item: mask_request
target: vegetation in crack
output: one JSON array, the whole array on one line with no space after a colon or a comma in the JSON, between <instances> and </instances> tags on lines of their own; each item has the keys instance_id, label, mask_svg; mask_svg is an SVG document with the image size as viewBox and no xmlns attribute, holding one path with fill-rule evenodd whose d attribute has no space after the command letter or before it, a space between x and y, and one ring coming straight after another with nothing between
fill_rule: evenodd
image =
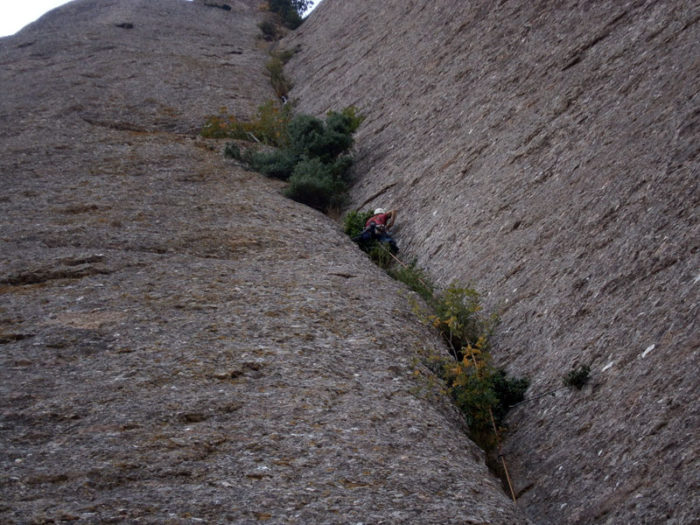
<instances>
[{"instance_id":1,"label":"vegetation in crack","mask_svg":"<svg viewBox=\"0 0 700 525\"><path fill-rule=\"evenodd\" d=\"M223 153L263 174L290 182L284 192L288 197L324 212L342 207L345 203L350 180L348 174L353 162L351 152L354 142L353 135L365 118L352 105L339 112L331 111L322 119L308 114L294 114L294 104L285 98L291 86L284 77L283 65L294 52L278 51L273 53L266 67L276 94L283 102L269 101L259 107L256 117L249 121L241 121L222 108L219 114L208 118L200 133L205 137L234 139L238 142L228 142ZM497 316L484 314L479 293L473 289L454 284L439 292L425 271L413 263L405 264L396 257L391 248L373 239L364 239L358 244L375 263L386 270L392 277L406 284L422 298L427 307L422 316L438 330L449 348L452 359L434 356L426 356L426 365L444 382L446 389L466 418L471 438L488 452L494 449L505 429L504 419L510 406L522 401L529 383L527 379L510 378L504 370L495 366L490 354L490 338L498 322ZM359 236L373 212L352 211L345 216L344 231L354 239Z\"/></svg>"},{"instance_id":2,"label":"vegetation in crack","mask_svg":"<svg viewBox=\"0 0 700 525\"><path fill-rule=\"evenodd\" d=\"M242 141L247 145L235 142L227 143L224 155L246 164L252 169L266 175L288 181L289 185L284 192L286 196L326 213L332 209L339 209L345 204L349 182L349 171L353 162L350 151L354 143L353 135L364 119L352 105L339 112L329 111L324 120L305 114L294 115L294 103L286 97L293 84L284 75L283 66L299 49L283 50L272 48L266 68L278 101L268 101L259 107L255 118L249 121L241 120L229 113L226 108L221 108L218 115L212 115L207 118L200 132L203 137L219 139L226 138ZM282 0L268 2L270 10L283 17L290 9L298 14L304 11L310 2L303 0ZM267 32L266 26L261 27L264 39Z\"/></svg>"},{"instance_id":3,"label":"vegetation in crack","mask_svg":"<svg viewBox=\"0 0 700 525\"><path fill-rule=\"evenodd\" d=\"M258 109L257 117L250 121L241 121L223 110L219 115L209 117L201 131L202 136L209 138L229 138L245 141L246 145L230 141L226 146L223 154L246 164L255 171L290 182L284 194L297 201L324 212L344 205L349 184L349 171L353 163L351 150L354 143L353 134L364 119L354 107L348 107L339 112L330 111L323 120L308 114L293 115L293 103L281 105L271 100Z\"/></svg>"},{"instance_id":4,"label":"vegetation in crack","mask_svg":"<svg viewBox=\"0 0 700 525\"><path fill-rule=\"evenodd\" d=\"M200 132L203 137L221 139L225 138L260 143L268 146L277 147L283 147L287 139L286 132L287 125L292 115L292 105L281 105L273 99L258 107L256 117L249 121L241 120L229 113L226 108L221 108L219 114L207 117L205 123Z\"/></svg>"},{"instance_id":5,"label":"vegetation in crack","mask_svg":"<svg viewBox=\"0 0 700 525\"><path fill-rule=\"evenodd\" d=\"M507 430L504 421L509 408L524 399L524 394L529 385L528 379L509 377L505 370L496 366L491 358L491 337L498 323L498 315L484 313L480 294L472 288L454 283L439 292L425 271L417 266L415 261L405 264L390 252L389 248L375 240L363 240L357 244L376 264L386 270L389 275L405 284L424 300L423 307L416 300L415 308L421 317L439 331L448 348L451 359L433 355L427 356L425 364L444 382L447 391L464 415L469 427L470 437L488 452L493 451L502 433ZM344 217L344 232L356 239L373 212L351 211Z\"/></svg>"},{"instance_id":6,"label":"vegetation in crack","mask_svg":"<svg viewBox=\"0 0 700 525\"><path fill-rule=\"evenodd\" d=\"M286 196L326 213L341 208L345 202L349 185L349 171L354 161L350 152L354 142L353 135L364 119L352 105L339 112L329 111L324 120L305 114L294 115L294 103L286 98L293 84L284 76L283 66L298 50L275 49L273 43L266 69L278 101L269 101L259 107L255 118L249 121L241 120L221 107L219 114L207 117L200 133L205 138L228 138L246 143L229 142L226 146L223 154L246 164L255 171L290 182L284 192ZM311 4L306 0L270 0L267 7L284 22L294 15L298 16ZM279 19L273 20L267 19L260 27L265 40L275 40L279 35Z\"/></svg>"},{"instance_id":7,"label":"vegetation in crack","mask_svg":"<svg viewBox=\"0 0 700 525\"><path fill-rule=\"evenodd\" d=\"M262 33L262 38L267 41L276 41L280 39L285 35L286 29L296 30L304 21L302 17L303 13L311 6L312 2L308 0L268 0L263 8L270 13L258 26Z\"/></svg>"},{"instance_id":8,"label":"vegetation in crack","mask_svg":"<svg viewBox=\"0 0 700 525\"><path fill-rule=\"evenodd\" d=\"M289 92L293 86L292 82L285 76L283 69L286 62L282 55L278 53L272 52L270 54L271 57L266 64L266 70L270 78L270 81L275 93L280 100L286 99Z\"/></svg>"},{"instance_id":9,"label":"vegetation in crack","mask_svg":"<svg viewBox=\"0 0 700 525\"><path fill-rule=\"evenodd\" d=\"M445 382L448 392L464 415L468 425L471 438L487 452L495 448L502 433L507 430L504 421L510 407L524 399L524 395L529 385L529 379L509 377L505 370L494 365L491 353L491 337L498 323L498 315L485 313L482 308L480 294L472 288L453 283L445 289L427 296L426 303L428 310L423 312L423 318L439 331L451 354L451 359L433 357L429 359L430 367ZM424 276L419 279L404 269L402 273L390 272L388 274L398 277L418 293L425 294L426 289Z\"/></svg>"}]
</instances>

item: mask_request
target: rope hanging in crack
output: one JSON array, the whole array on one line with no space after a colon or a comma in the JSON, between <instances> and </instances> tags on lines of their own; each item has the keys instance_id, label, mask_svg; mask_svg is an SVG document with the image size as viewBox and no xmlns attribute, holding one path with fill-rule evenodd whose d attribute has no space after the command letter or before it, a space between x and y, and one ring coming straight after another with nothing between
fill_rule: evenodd
<instances>
[{"instance_id":1,"label":"rope hanging in crack","mask_svg":"<svg viewBox=\"0 0 700 525\"><path fill-rule=\"evenodd\" d=\"M383 243L379 243L379 246L387 253L397 262L403 267L409 270L410 270L410 267L404 263L397 257L388 249L385 247ZM429 288L431 287L421 279L420 280L420 277L416 277L416 278L424 287Z\"/></svg>"},{"instance_id":2,"label":"rope hanging in crack","mask_svg":"<svg viewBox=\"0 0 700 525\"><path fill-rule=\"evenodd\" d=\"M512 499L517 505L517 499L513 488L512 483L503 452L500 436L491 407L489 407L488 411L493 429L498 451L498 456L501 460L505 475ZM479 375L479 368L473 351L470 351L470 356L474 365L477 376Z\"/></svg>"}]
</instances>

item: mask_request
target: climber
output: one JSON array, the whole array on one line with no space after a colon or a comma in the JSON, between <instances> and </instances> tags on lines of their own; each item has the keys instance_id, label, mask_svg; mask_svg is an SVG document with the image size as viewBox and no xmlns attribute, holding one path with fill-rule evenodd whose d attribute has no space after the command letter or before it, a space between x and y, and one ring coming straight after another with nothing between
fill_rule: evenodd
<instances>
[{"instance_id":1,"label":"climber","mask_svg":"<svg viewBox=\"0 0 700 525\"><path fill-rule=\"evenodd\" d=\"M357 242L373 240L377 240L381 243L388 243L392 253L397 253L398 249L397 245L390 235L388 231L394 224L396 216L396 210L387 211L382 208L377 208L369 219L367 219L364 230L357 236L352 239Z\"/></svg>"}]
</instances>

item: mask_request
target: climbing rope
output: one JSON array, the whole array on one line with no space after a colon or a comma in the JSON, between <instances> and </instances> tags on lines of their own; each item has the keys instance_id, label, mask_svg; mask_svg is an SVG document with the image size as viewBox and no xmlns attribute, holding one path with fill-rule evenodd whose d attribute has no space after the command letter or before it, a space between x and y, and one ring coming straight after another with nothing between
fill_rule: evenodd
<instances>
[{"instance_id":1,"label":"climbing rope","mask_svg":"<svg viewBox=\"0 0 700 525\"><path fill-rule=\"evenodd\" d=\"M379 242L379 246L383 249L397 262L403 267L409 270L411 269L409 266L404 263L389 250L385 247L383 243ZM428 289L431 289L431 287L421 279L419 278L421 277L416 276L416 278L422 285Z\"/></svg>"},{"instance_id":2,"label":"climbing rope","mask_svg":"<svg viewBox=\"0 0 700 525\"><path fill-rule=\"evenodd\" d=\"M524 400L514 404L507 407L509 408L513 408L523 404L528 403L548 395L554 395L558 391L565 389L565 386L550 390L538 395Z\"/></svg>"},{"instance_id":3,"label":"climbing rope","mask_svg":"<svg viewBox=\"0 0 700 525\"><path fill-rule=\"evenodd\" d=\"M491 407L488 407L488 410L494 433L498 450L498 458L500 458L504 471L512 499L517 505L517 499L513 488L512 483L503 452L500 436ZM477 376L479 375L479 368L473 351L469 351Z\"/></svg>"}]
</instances>

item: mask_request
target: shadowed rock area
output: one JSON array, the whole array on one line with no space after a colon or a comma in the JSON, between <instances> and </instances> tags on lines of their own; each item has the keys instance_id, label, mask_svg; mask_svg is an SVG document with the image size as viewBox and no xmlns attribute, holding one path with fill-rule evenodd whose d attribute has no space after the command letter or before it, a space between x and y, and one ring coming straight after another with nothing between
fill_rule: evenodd
<instances>
[{"instance_id":1,"label":"shadowed rock area","mask_svg":"<svg viewBox=\"0 0 700 525\"><path fill-rule=\"evenodd\" d=\"M698 284L700 280L698 241L700 94L700 7L693 1L555 2L424 0L355 1L325 0L285 46L303 48L287 67L302 111L321 114L334 107L354 104L368 117L359 131L353 206L366 209L379 205L399 208L397 237L407 260L413 257L444 286L453 280L476 285L502 320L495 342L494 356L513 373L531 378L530 400L512 411L506 451L522 509L537 523L694 523L700 516L698 477ZM575 365L591 365L591 379L581 391L562 387L562 379Z\"/></svg>"},{"instance_id":2,"label":"shadowed rock area","mask_svg":"<svg viewBox=\"0 0 700 525\"><path fill-rule=\"evenodd\" d=\"M281 183L244 170L221 156L223 144L195 137L206 116L224 106L239 117L251 116L257 106L274 95L263 69L267 54L257 35L262 14L256 1L216 2L232 9L174 0L79 0L50 13L15 36L0 40L0 127L2 194L0 198L0 520L4 523L258 523L528 523L484 465L483 453L465 437L463 419L432 384L418 357L424 352L443 352L440 340L412 314L409 292L372 265L330 219L281 196Z\"/></svg>"}]
</instances>

